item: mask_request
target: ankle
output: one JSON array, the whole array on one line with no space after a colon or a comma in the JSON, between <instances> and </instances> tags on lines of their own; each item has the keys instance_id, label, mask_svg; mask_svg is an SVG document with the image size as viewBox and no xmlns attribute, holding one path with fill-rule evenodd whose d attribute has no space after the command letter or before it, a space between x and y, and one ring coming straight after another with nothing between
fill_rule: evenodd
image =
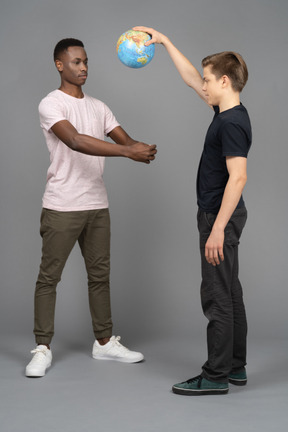
<instances>
[{"instance_id":1,"label":"ankle","mask_svg":"<svg viewBox=\"0 0 288 432\"><path fill-rule=\"evenodd\" d=\"M102 346L106 345L110 340L111 339L106 337L104 338L97 339L98 343Z\"/></svg>"}]
</instances>

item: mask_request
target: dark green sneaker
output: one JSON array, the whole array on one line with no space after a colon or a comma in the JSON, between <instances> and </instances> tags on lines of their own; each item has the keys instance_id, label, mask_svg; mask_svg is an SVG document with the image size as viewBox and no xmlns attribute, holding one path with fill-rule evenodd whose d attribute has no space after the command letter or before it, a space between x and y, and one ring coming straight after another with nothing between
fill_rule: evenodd
<instances>
[{"instance_id":1,"label":"dark green sneaker","mask_svg":"<svg viewBox=\"0 0 288 432\"><path fill-rule=\"evenodd\" d=\"M229 388L228 383L218 383L210 381L199 375L184 382L176 384L172 387L172 391L177 394L184 395L215 395L224 394L228 393Z\"/></svg>"},{"instance_id":2,"label":"dark green sneaker","mask_svg":"<svg viewBox=\"0 0 288 432\"><path fill-rule=\"evenodd\" d=\"M230 373L228 379L229 379L229 383L239 386L243 386L247 384L247 376L245 368L237 371L235 371Z\"/></svg>"}]
</instances>

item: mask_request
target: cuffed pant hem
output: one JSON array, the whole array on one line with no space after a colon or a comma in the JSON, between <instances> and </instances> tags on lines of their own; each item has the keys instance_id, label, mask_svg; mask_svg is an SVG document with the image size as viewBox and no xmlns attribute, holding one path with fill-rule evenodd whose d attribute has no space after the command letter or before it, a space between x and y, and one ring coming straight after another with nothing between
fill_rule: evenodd
<instances>
[{"instance_id":1,"label":"cuffed pant hem","mask_svg":"<svg viewBox=\"0 0 288 432\"><path fill-rule=\"evenodd\" d=\"M94 332L95 337L96 339L111 338L112 334L112 327L111 329L99 332Z\"/></svg>"},{"instance_id":2,"label":"cuffed pant hem","mask_svg":"<svg viewBox=\"0 0 288 432\"><path fill-rule=\"evenodd\" d=\"M229 380L228 381L228 376L224 378L225 377L218 379L212 378L207 375L207 372L206 374L204 370L201 375L201 376L209 381L216 383L221 383L228 384Z\"/></svg>"},{"instance_id":3,"label":"cuffed pant hem","mask_svg":"<svg viewBox=\"0 0 288 432\"><path fill-rule=\"evenodd\" d=\"M52 338L42 337L37 337L36 335L35 340L35 342L38 344L49 345L51 344Z\"/></svg>"}]
</instances>

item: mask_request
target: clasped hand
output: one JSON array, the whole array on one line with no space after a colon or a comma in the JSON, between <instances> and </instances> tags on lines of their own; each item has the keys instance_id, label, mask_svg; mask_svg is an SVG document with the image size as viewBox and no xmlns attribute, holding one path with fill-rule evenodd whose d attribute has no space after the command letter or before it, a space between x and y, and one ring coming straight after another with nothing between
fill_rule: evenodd
<instances>
[{"instance_id":1,"label":"clasped hand","mask_svg":"<svg viewBox=\"0 0 288 432\"><path fill-rule=\"evenodd\" d=\"M133 160L135 161L142 162L148 164L150 164L151 161L155 159L155 156L157 152L156 145L150 145L140 142L138 142L128 147L129 151L128 157Z\"/></svg>"}]
</instances>

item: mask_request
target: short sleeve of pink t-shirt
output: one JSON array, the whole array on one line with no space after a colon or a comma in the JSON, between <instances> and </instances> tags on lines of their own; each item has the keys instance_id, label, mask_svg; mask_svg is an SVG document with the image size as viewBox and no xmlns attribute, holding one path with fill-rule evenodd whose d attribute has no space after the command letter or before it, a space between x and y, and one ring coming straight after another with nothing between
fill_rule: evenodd
<instances>
[{"instance_id":1,"label":"short sleeve of pink t-shirt","mask_svg":"<svg viewBox=\"0 0 288 432\"><path fill-rule=\"evenodd\" d=\"M67 120L76 128L79 133L89 135L102 140L119 124L110 109L102 102L85 94L81 100L66 94L59 90L55 90L46 96L39 105L40 124L44 134L50 155L50 165L48 169L46 186L43 198L43 207L59 211L74 211L107 208L108 204L107 194L103 179L103 174L105 161L104 157L86 155L72 150L55 136L50 127L62 120Z\"/></svg>"}]
</instances>

